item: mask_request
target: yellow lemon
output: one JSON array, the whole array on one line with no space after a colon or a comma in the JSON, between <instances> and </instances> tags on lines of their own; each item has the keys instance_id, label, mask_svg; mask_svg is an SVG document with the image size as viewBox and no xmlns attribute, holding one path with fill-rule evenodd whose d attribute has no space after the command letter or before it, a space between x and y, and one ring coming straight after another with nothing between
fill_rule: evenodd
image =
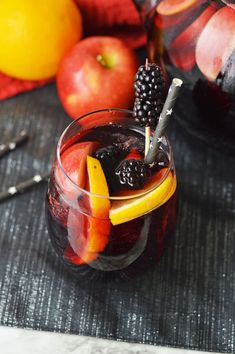
<instances>
[{"instance_id":1,"label":"yellow lemon","mask_svg":"<svg viewBox=\"0 0 235 354\"><path fill-rule=\"evenodd\" d=\"M0 71L17 78L24 79L35 80L51 78L56 74L59 62L67 51L78 42L81 37L82 31L81 15L73 0L0 0Z\"/></svg>"},{"instance_id":2,"label":"yellow lemon","mask_svg":"<svg viewBox=\"0 0 235 354\"><path fill-rule=\"evenodd\" d=\"M191 7L197 3L197 0L164 0L157 6L157 10L159 14L167 16L176 14L180 12L184 11Z\"/></svg>"},{"instance_id":3,"label":"yellow lemon","mask_svg":"<svg viewBox=\"0 0 235 354\"><path fill-rule=\"evenodd\" d=\"M107 218L109 214L110 205L109 196L109 192L107 182L102 168L99 160L94 158L90 156L87 156L87 165L89 185L90 192L94 194L99 194L103 196L103 197L90 196L90 200L92 215L97 218Z\"/></svg>"},{"instance_id":4,"label":"yellow lemon","mask_svg":"<svg viewBox=\"0 0 235 354\"><path fill-rule=\"evenodd\" d=\"M89 185L89 189L91 193L96 194L100 194L104 197L97 197L93 195L89 196L92 217L87 217L87 252L99 252L103 251L107 244L109 239L109 234L111 225L109 219L108 220L110 206L108 186L106 180L100 161L90 156L87 156L87 168Z\"/></svg>"},{"instance_id":5,"label":"yellow lemon","mask_svg":"<svg viewBox=\"0 0 235 354\"><path fill-rule=\"evenodd\" d=\"M125 200L121 200L113 202L109 214L112 225L117 225L134 219L141 216L162 205L167 202L174 193L176 189L176 177L171 173L169 173L165 180L156 188L145 194L136 198ZM145 188L147 190L152 188L156 182L159 176L156 176ZM159 174L160 178L163 175L164 169L162 169Z\"/></svg>"}]
</instances>

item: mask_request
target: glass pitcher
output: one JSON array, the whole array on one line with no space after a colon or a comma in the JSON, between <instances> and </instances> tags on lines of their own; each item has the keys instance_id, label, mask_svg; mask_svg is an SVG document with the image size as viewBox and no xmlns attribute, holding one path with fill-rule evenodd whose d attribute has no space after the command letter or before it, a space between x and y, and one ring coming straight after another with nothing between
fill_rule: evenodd
<instances>
[{"instance_id":1,"label":"glass pitcher","mask_svg":"<svg viewBox=\"0 0 235 354\"><path fill-rule=\"evenodd\" d=\"M210 139L218 146L218 140L223 139L224 146L231 151L235 152L235 0L134 0L146 27L148 35L148 53L149 59L161 65L169 77L175 75L183 79L186 87L186 94L181 99L181 110L186 113L180 118L182 124L192 132Z\"/></svg>"}]
</instances>

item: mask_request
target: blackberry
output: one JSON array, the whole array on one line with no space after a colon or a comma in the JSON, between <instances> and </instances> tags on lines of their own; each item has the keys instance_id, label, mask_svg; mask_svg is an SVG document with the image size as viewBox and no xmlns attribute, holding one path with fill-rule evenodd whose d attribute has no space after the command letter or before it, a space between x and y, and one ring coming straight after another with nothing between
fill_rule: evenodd
<instances>
[{"instance_id":1,"label":"blackberry","mask_svg":"<svg viewBox=\"0 0 235 354\"><path fill-rule=\"evenodd\" d=\"M138 98L136 98L133 110L133 115L135 119L139 124L141 126L149 126L154 127L157 125L158 119L162 110L163 106L163 100L161 99L152 102L148 101L145 101Z\"/></svg>"},{"instance_id":2,"label":"blackberry","mask_svg":"<svg viewBox=\"0 0 235 354\"><path fill-rule=\"evenodd\" d=\"M109 146L98 149L95 153L95 158L97 158L100 162L107 163L111 161L116 160L116 158L119 152L118 147L113 145L109 145Z\"/></svg>"},{"instance_id":3,"label":"blackberry","mask_svg":"<svg viewBox=\"0 0 235 354\"><path fill-rule=\"evenodd\" d=\"M160 67L155 64L156 63L152 63L147 65L147 67L144 65L140 66L138 70L136 75L135 82L136 97L146 101L155 101L163 98L164 84L164 79Z\"/></svg>"},{"instance_id":4,"label":"blackberry","mask_svg":"<svg viewBox=\"0 0 235 354\"><path fill-rule=\"evenodd\" d=\"M119 150L118 146L112 145L107 145L109 146L98 149L93 156L99 160L101 164L108 184L110 193L115 195L116 190L119 185L119 181L118 178L115 173L115 170L123 156L123 152Z\"/></svg>"},{"instance_id":5,"label":"blackberry","mask_svg":"<svg viewBox=\"0 0 235 354\"><path fill-rule=\"evenodd\" d=\"M115 172L119 179L120 184L130 189L137 189L142 188L148 177L147 172L147 167L143 160L129 159L131 160L126 160L122 161L116 169Z\"/></svg>"}]
</instances>

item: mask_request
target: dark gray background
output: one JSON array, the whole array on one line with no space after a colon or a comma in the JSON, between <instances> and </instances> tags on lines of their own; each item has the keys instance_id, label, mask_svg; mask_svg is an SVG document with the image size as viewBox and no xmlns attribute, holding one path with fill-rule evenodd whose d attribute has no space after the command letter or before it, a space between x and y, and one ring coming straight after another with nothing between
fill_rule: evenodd
<instances>
[{"instance_id":1,"label":"dark gray background","mask_svg":"<svg viewBox=\"0 0 235 354\"><path fill-rule=\"evenodd\" d=\"M59 262L52 249L46 228L44 213L45 183L24 194L1 204L0 213L0 324L5 325L79 334L137 342L235 353L234 343L235 317L235 171L233 158L219 153L214 153L209 147L190 137L172 120L170 135L173 146L178 177L180 202L179 207L179 220L176 235L158 266L145 274L125 283L112 284L108 286L93 284L85 287L74 278ZM1 142L6 142L22 129L28 130L32 138L27 144L0 160L0 178L2 190L39 172L48 170L58 137L69 122L58 100L54 84L0 103L0 122Z\"/></svg>"}]
</instances>

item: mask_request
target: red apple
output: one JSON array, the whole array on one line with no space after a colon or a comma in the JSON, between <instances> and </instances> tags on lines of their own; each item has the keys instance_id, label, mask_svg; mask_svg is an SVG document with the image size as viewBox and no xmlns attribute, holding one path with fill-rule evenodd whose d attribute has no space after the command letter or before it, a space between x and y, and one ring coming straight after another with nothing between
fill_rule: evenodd
<instances>
[{"instance_id":1,"label":"red apple","mask_svg":"<svg viewBox=\"0 0 235 354\"><path fill-rule=\"evenodd\" d=\"M208 21L215 12L216 10L216 6L208 6L196 20L189 26L179 35L174 39L170 46L169 51L169 55L172 62L177 68L187 71L191 70L196 64L195 53L196 41L201 32Z\"/></svg>"},{"instance_id":2,"label":"red apple","mask_svg":"<svg viewBox=\"0 0 235 354\"><path fill-rule=\"evenodd\" d=\"M199 37L196 48L196 61L198 66L201 71L210 81L214 81L232 53L235 48L235 12L233 8L227 7L223 7L214 14L208 22Z\"/></svg>"},{"instance_id":3,"label":"red apple","mask_svg":"<svg viewBox=\"0 0 235 354\"><path fill-rule=\"evenodd\" d=\"M76 45L63 59L59 67L57 78L57 86L59 97L66 112L74 119L90 111L99 109L115 107L122 108L128 108L132 106L134 98L134 77L138 67L138 61L135 53L122 41L113 37L89 37Z\"/></svg>"}]
</instances>

